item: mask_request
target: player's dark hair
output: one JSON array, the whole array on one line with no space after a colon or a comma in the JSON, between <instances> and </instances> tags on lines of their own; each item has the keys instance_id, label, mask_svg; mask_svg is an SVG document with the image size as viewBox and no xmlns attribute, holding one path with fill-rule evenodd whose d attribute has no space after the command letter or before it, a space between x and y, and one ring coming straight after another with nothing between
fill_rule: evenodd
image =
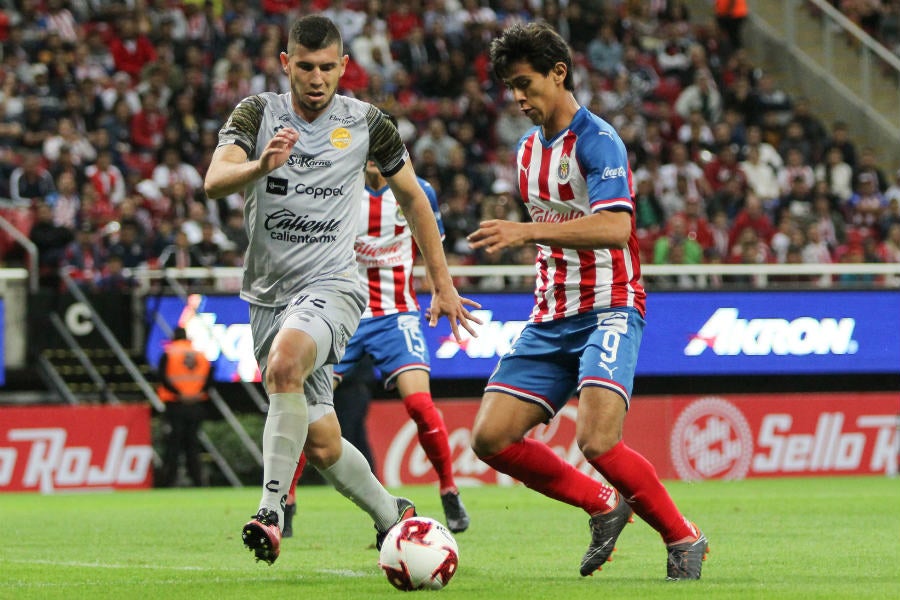
<instances>
[{"instance_id":1,"label":"player's dark hair","mask_svg":"<svg viewBox=\"0 0 900 600\"><path fill-rule=\"evenodd\" d=\"M343 55L343 44L340 31L330 19L317 15L308 15L299 19L292 25L288 41L287 50L288 55L293 54L296 46L300 45L310 50L321 50L334 44L338 45L338 54Z\"/></svg>"},{"instance_id":2,"label":"player's dark hair","mask_svg":"<svg viewBox=\"0 0 900 600\"><path fill-rule=\"evenodd\" d=\"M525 61L538 73L548 75L557 63L565 63L567 71L563 86L570 91L574 91L574 80L572 72L572 58L570 48L562 37L546 23L533 22L526 24L517 24L504 31L502 35L490 44L490 58L494 72L502 81L508 77L514 64Z\"/></svg>"}]
</instances>

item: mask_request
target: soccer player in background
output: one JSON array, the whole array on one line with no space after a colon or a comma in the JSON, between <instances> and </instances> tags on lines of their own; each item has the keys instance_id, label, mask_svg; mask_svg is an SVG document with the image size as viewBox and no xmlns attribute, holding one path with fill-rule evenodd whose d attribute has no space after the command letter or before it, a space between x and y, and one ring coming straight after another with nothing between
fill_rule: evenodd
<instances>
[{"instance_id":1,"label":"soccer player in background","mask_svg":"<svg viewBox=\"0 0 900 600\"><path fill-rule=\"evenodd\" d=\"M579 569L586 577L608 560L618 537L634 511L660 533L668 552L667 575L669 580L698 579L709 542L702 532L681 514L648 461L622 441L622 429L631 396L634 372L644 325L645 293L642 286L634 219L632 175L623 141L609 124L579 105L573 95L571 52L564 40L546 24L514 25L492 42L490 53L493 68L523 112L536 126L521 139L517 152L519 191L533 222L485 221L468 237L472 247L491 253L528 244L537 244L535 305L525 328L508 354L502 357L489 380L473 428L473 449L484 462L543 494L587 511L592 539ZM579 394L576 439L585 458L615 489L580 472L541 442L524 436L536 425L551 420L575 393Z\"/></svg>"},{"instance_id":2,"label":"soccer player in background","mask_svg":"<svg viewBox=\"0 0 900 600\"><path fill-rule=\"evenodd\" d=\"M355 247L361 285L368 290L369 300L358 329L347 345L343 359L334 368L335 384L339 385L345 373L351 371L364 356L369 355L384 378L385 389L397 389L409 415L417 425L419 442L435 469L439 479L439 491L448 528L455 533L466 531L470 522L453 476L452 458L446 426L432 399L430 388L430 356L420 325L421 316L413 287L413 266L417 250L405 217L391 189L374 162L368 161L366 169L366 186L361 198L361 215ZM432 185L420 177L419 183L428 198L441 234L443 230L436 193ZM285 512L287 520L293 516L295 509L289 502ZM294 480L301 475L299 467Z\"/></svg>"},{"instance_id":3,"label":"soccer player in background","mask_svg":"<svg viewBox=\"0 0 900 600\"><path fill-rule=\"evenodd\" d=\"M205 192L213 200L243 190L249 238L241 295L249 303L254 349L270 404L263 433L263 490L257 514L241 528L244 545L260 560L272 564L279 555L285 501L301 451L337 490L369 514L375 523L377 547L392 525L416 513L411 501L393 496L378 482L361 453L342 438L333 405L332 368L340 359L366 305L365 290L359 285L353 248L366 160L373 159L387 180L407 218L435 290L429 314L431 326L446 315L456 336L461 325L472 333L468 306L478 305L459 296L449 274L434 216L395 126L375 106L335 93L348 61L337 27L325 17L313 15L300 18L291 27L286 51L280 54L281 65L290 80L290 93L267 92L242 99L223 126L205 181Z\"/></svg>"}]
</instances>

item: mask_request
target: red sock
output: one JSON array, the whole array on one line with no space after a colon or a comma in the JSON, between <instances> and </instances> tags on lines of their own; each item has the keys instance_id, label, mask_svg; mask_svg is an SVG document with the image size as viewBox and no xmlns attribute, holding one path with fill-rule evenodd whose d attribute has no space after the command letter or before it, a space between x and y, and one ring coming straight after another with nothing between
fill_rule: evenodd
<instances>
[{"instance_id":1,"label":"red sock","mask_svg":"<svg viewBox=\"0 0 900 600\"><path fill-rule=\"evenodd\" d=\"M448 435L443 419L435 407L430 392L419 392L404 397L403 402L409 415L417 425L419 442L436 471L439 478L439 483L442 493L456 489L452 468L452 454L449 446Z\"/></svg>"},{"instance_id":2,"label":"red sock","mask_svg":"<svg viewBox=\"0 0 900 600\"><path fill-rule=\"evenodd\" d=\"M695 535L690 523L683 517L660 480L652 464L641 455L621 442L601 456L589 461L606 479L622 493L635 512L658 532L667 544Z\"/></svg>"},{"instance_id":3,"label":"red sock","mask_svg":"<svg viewBox=\"0 0 900 600\"><path fill-rule=\"evenodd\" d=\"M289 505L296 503L296 495L295 493L297 484L302 475L306 462L306 458L305 453L301 452L299 459L287 497L286 503Z\"/></svg>"},{"instance_id":4,"label":"red sock","mask_svg":"<svg viewBox=\"0 0 900 600\"><path fill-rule=\"evenodd\" d=\"M611 499L615 497L613 488L586 475L558 456L547 445L530 438L526 438L509 446L499 453L482 460L496 470L511 476L520 481L530 488L556 500L581 508L591 515L609 511Z\"/></svg>"}]
</instances>

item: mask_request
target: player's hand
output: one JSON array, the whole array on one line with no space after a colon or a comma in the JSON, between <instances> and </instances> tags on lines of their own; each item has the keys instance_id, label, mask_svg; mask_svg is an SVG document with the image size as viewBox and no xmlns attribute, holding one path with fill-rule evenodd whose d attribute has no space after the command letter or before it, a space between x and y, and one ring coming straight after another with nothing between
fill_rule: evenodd
<instances>
[{"instance_id":1,"label":"player's hand","mask_svg":"<svg viewBox=\"0 0 900 600\"><path fill-rule=\"evenodd\" d=\"M480 304L470 299L460 297L455 288L451 288L444 292L433 292L431 306L424 312L431 328L436 326L441 316L446 316L450 323L451 330L457 342L461 343L462 339L459 329L460 324L472 337L478 337L471 323L482 325L482 321L474 316L466 307L481 308Z\"/></svg>"},{"instance_id":2,"label":"player's hand","mask_svg":"<svg viewBox=\"0 0 900 600\"><path fill-rule=\"evenodd\" d=\"M299 139L299 132L292 128L286 127L281 129L271 138L262 152L259 159L260 167L267 173L284 165L287 161L294 146Z\"/></svg>"},{"instance_id":3,"label":"player's hand","mask_svg":"<svg viewBox=\"0 0 900 600\"><path fill-rule=\"evenodd\" d=\"M501 220L490 220L481 222L478 229L466 237L472 249L483 249L489 254L508 248L520 247L529 241L528 236L528 224Z\"/></svg>"}]
</instances>

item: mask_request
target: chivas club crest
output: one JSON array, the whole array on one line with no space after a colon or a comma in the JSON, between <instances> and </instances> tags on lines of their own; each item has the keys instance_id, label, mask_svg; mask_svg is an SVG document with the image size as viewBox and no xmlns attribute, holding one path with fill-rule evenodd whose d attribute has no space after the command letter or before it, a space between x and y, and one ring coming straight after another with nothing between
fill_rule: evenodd
<instances>
[{"instance_id":1,"label":"chivas club crest","mask_svg":"<svg viewBox=\"0 0 900 600\"><path fill-rule=\"evenodd\" d=\"M561 182L565 182L568 180L570 172L570 159L568 155L563 155L561 158L559 163L557 177Z\"/></svg>"}]
</instances>

